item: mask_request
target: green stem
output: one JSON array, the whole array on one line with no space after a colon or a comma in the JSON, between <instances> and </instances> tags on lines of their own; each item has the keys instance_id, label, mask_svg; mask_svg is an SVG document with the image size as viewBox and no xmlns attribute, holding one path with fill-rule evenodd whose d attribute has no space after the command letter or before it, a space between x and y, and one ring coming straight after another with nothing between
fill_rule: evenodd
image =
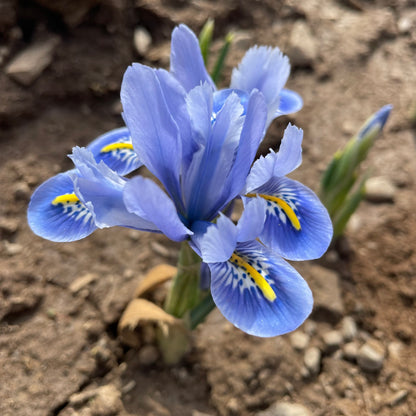
<instances>
[{"instance_id":1,"label":"green stem","mask_svg":"<svg viewBox=\"0 0 416 416\"><path fill-rule=\"evenodd\" d=\"M178 270L176 275L173 280L171 289L167 297L165 304L165 311L172 315L180 318L197 305L200 300L200 270L201 260L197 254L190 248L188 243L186 242L182 242L177 265Z\"/></svg>"},{"instance_id":2,"label":"green stem","mask_svg":"<svg viewBox=\"0 0 416 416\"><path fill-rule=\"evenodd\" d=\"M189 318L189 325L192 330L196 328L216 306L210 293L208 293L203 299L195 308L191 310Z\"/></svg>"}]
</instances>

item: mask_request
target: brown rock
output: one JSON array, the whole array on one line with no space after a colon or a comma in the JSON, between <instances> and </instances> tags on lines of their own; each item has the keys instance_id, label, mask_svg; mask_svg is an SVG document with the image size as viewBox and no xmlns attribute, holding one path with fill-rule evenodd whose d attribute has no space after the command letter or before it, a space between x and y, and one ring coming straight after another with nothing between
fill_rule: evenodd
<instances>
[{"instance_id":1,"label":"brown rock","mask_svg":"<svg viewBox=\"0 0 416 416\"><path fill-rule=\"evenodd\" d=\"M15 56L5 69L6 74L16 81L23 85L28 86L32 84L40 75L44 69L48 67L52 61L54 51L60 41L59 37L55 36L50 37L50 38L38 41L28 47Z\"/></svg>"}]
</instances>

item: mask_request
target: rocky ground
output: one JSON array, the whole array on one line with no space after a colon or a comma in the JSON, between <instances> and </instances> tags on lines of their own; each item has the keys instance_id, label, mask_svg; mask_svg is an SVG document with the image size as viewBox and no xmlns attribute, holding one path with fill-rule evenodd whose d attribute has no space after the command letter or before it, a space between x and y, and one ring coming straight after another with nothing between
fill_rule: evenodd
<instances>
[{"instance_id":1,"label":"rocky ground","mask_svg":"<svg viewBox=\"0 0 416 416\"><path fill-rule=\"evenodd\" d=\"M130 1L94 0L69 2L4 0L0 5L0 351L0 414L6 416L125 416L129 415L162 416L290 416L354 416L358 415L409 416L416 415L415 310L416 286L416 201L415 132L409 117L416 100L416 4L411 0L314 0L218 1L146 0ZM305 106L298 114L273 123L263 148L276 147L288 120L305 129L304 162L293 176L317 191L319 177L334 152L345 143L371 113L389 102L395 107L382 137L378 140L366 163L373 175L366 199L350 222L346 236L318 262L294 264L310 284L315 296L315 311L300 329L286 336L269 339L252 338L236 329L216 311L193 335L191 351L178 366L164 367L152 343L135 350L122 344L117 335L117 323L134 290L148 269L160 263L174 264L178 246L161 237L124 229L100 230L85 240L68 244L54 244L34 236L26 224L26 207L32 191L48 177L71 166L66 156L74 145L84 145L106 130L122 125L118 94L123 73L132 60L163 67L168 66L170 31L182 21L198 32L208 17L214 17L218 41L231 29L236 32L226 75L253 43L279 46L291 59L293 71L288 86L303 95Z\"/></svg>"}]
</instances>

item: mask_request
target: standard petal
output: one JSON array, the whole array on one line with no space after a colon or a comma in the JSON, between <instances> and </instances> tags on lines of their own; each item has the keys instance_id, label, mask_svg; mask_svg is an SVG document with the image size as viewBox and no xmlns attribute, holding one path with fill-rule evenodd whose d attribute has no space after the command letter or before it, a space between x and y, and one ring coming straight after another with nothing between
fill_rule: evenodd
<instances>
[{"instance_id":1,"label":"standard petal","mask_svg":"<svg viewBox=\"0 0 416 416\"><path fill-rule=\"evenodd\" d=\"M291 90L285 89L281 89L279 96L280 100L279 101L279 106L275 114L275 118L282 115L290 114L294 113L300 110L303 106L303 101L300 95L295 92Z\"/></svg>"},{"instance_id":2,"label":"standard petal","mask_svg":"<svg viewBox=\"0 0 416 416\"><path fill-rule=\"evenodd\" d=\"M198 220L212 220L224 204L223 197L223 187L234 162L234 155L239 145L241 130L244 122L243 109L239 97L235 94L231 94L226 100L222 109L218 112L216 120L209 129L205 129L209 134L204 143L201 141L199 150L195 153L191 164L183 179L184 196L188 219L191 223ZM200 131L203 131L201 126Z\"/></svg>"},{"instance_id":3,"label":"standard petal","mask_svg":"<svg viewBox=\"0 0 416 416\"><path fill-rule=\"evenodd\" d=\"M245 120L241 135L240 141L234 163L230 172L224 183L223 190L223 206L236 197L242 190L247 179L248 172L254 159L260 143L264 135L267 111L263 95L258 91L253 91L250 96Z\"/></svg>"},{"instance_id":4,"label":"standard petal","mask_svg":"<svg viewBox=\"0 0 416 416\"><path fill-rule=\"evenodd\" d=\"M255 46L247 51L238 67L234 69L232 73L231 88L239 89L250 93L253 89L257 89L264 94L268 110L267 126L276 117L276 113L279 107L280 99L280 93L288 78L290 71L290 66L288 58L277 48L272 48L264 46Z\"/></svg>"},{"instance_id":5,"label":"standard petal","mask_svg":"<svg viewBox=\"0 0 416 416\"><path fill-rule=\"evenodd\" d=\"M123 116L132 137L133 146L146 166L163 184L170 196L180 205L180 191L179 180L182 158L182 144L180 130L171 113L171 109L167 103L167 97L171 96L168 83L163 83L163 90L157 71L140 64L134 64L126 70L123 80L121 90L121 99L123 107ZM178 107L177 112L185 108Z\"/></svg>"},{"instance_id":6,"label":"standard petal","mask_svg":"<svg viewBox=\"0 0 416 416\"><path fill-rule=\"evenodd\" d=\"M77 196L90 211L94 218L95 224L100 228L105 228L113 226L120 226L138 229L145 231L158 231L154 224L128 211L123 200L123 190L127 182L127 180L119 175L102 162L97 163L92 154L88 149L75 147L71 156L77 170L72 173L72 177L74 185L74 191Z\"/></svg>"},{"instance_id":7,"label":"standard petal","mask_svg":"<svg viewBox=\"0 0 416 416\"><path fill-rule=\"evenodd\" d=\"M284 176L286 175L298 167L302 161L302 148L303 130L289 123L288 127L285 130L283 138L278 152L271 151L266 157L260 157L253 165L249 175L247 178L246 188L248 192L264 184L274 177Z\"/></svg>"},{"instance_id":8,"label":"standard petal","mask_svg":"<svg viewBox=\"0 0 416 416\"><path fill-rule=\"evenodd\" d=\"M133 148L130 134L127 128L123 127L123 128L114 129L100 136L90 143L87 148L93 153L94 157L97 162L103 161L108 166L119 174L123 176L137 169L142 165L137 154Z\"/></svg>"},{"instance_id":9,"label":"standard petal","mask_svg":"<svg viewBox=\"0 0 416 416\"><path fill-rule=\"evenodd\" d=\"M185 25L181 24L173 30L171 44L170 71L183 86L187 92L202 83L207 82L214 91L216 89L214 84L205 67L198 40L194 33Z\"/></svg>"},{"instance_id":10,"label":"standard petal","mask_svg":"<svg viewBox=\"0 0 416 416\"><path fill-rule=\"evenodd\" d=\"M306 282L290 265L257 242L252 242L238 245L232 257L226 262L209 264L211 272L211 291L214 301L221 312L229 321L242 330L252 335L263 337L270 337L280 335L294 330L302 324L312 310L313 301L312 294Z\"/></svg>"},{"instance_id":11,"label":"standard petal","mask_svg":"<svg viewBox=\"0 0 416 416\"><path fill-rule=\"evenodd\" d=\"M283 257L290 260L308 260L321 257L327 249L332 239L332 224L327 211L318 198L309 188L294 180L283 177L272 179L265 185L255 190L253 194L264 198L267 203L266 219L260 240L271 249Z\"/></svg>"},{"instance_id":12,"label":"standard petal","mask_svg":"<svg viewBox=\"0 0 416 416\"><path fill-rule=\"evenodd\" d=\"M65 172L52 177L37 188L32 197L28 209L28 223L34 233L46 239L57 242L65 242L79 240L89 235L97 228L94 222L93 217L90 211L78 198L74 193L74 186L69 172Z\"/></svg>"},{"instance_id":13,"label":"standard petal","mask_svg":"<svg viewBox=\"0 0 416 416\"><path fill-rule=\"evenodd\" d=\"M124 191L124 201L128 211L133 213L156 225L156 227L170 239L176 241L184 241L192 232L182 222L171 199L163 192L159 186L149 179L138 176L129 181L126 185Z\"/></svg>"}]
</instances>

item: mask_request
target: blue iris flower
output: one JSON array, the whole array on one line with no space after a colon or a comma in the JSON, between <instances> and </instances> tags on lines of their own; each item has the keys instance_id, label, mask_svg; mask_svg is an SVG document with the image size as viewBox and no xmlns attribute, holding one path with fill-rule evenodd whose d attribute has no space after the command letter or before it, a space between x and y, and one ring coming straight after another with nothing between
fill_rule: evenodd
<instances>
[{"instance_id":1,"label":"blue iris flower","mask_svg":"<svg viewBox=\"0 0 416 416\"><path fill-rule=\"evenodd\" d=\"M302 131L293 126L287 127L279 152L272 152L253 163L255 156L268 124L278 115L299 109L302 103L297 94L283 88L289 72L288 60L278 50L260 47L251 49L234 72L230 89L217 91L204 67L196 36L185 26L181 25L173 31L171 71L158 70L134 63L124 74L121 92L124 119L127 127L111 131L93 141L87 148L74 148L71 157L75 167L44 182L33 194L28 211L29 225L36 234L53 241L74 241L85 237L98 228L118 226L160 233L175 241L187 240L211 271L211 290L214 301L227 319L246 332L260 336L278 335L296 329L309 314L312 306L312 297L306 282L283 258L294 260L312 259L321 256L331 242L332 228L327 212L312 191L286 176L301 163ZM245 206L243 214L237 225L221 213L236 198L242 198ZM125 177L143 165L160 181L160 186L150 179L141 176Z\"/></svg>"},{"instance_id":2,"label":"blue iris flower","mask_svg":"<svg viewBox=\"0 0 416 416\"><path fill-rule=\"evenodd\" d=\"M267 107L267 118L266 127L268 127L272 120L279 116L296 112L302 108L303 102L301 98L296 92L283 88L286 83L290 73L290 66L289 59L277 47L273 48L265 46L254 46L248 50L238 66L232 73L230 88L221 90L219 96L223 100L232 92L237 93L243 102L254 88L263 93ZM206 82L216 91L216 87L205 67L197 37L186 25L181 24L173 30L172 36L170 70L186 91L190 91L194 87L200 85L201 81Z\"/></svg>"}]
</instances>

